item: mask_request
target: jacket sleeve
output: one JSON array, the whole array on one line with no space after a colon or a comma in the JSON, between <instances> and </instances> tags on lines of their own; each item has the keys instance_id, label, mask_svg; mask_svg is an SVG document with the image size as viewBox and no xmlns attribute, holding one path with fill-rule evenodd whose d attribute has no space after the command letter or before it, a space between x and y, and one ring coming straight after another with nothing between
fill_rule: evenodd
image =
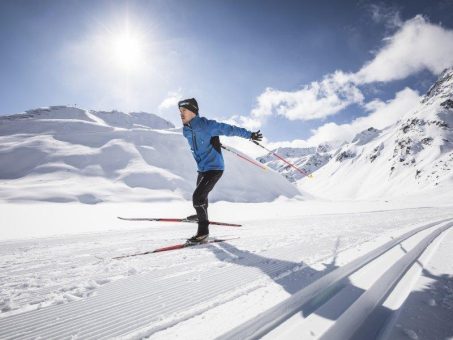
<instances>
[{"instance_id":1,"label":"jacket sleeve","mask_svg":"<svg viewBox=\"0 0 453 340\"><path fill-rule=\"evenodd\" d=\"M214 136L218 136L222 135L229 136L235 136L242 137L247 139L251 138L251 136L252 132L242 128L232 125L224 123L221 123L214 120L207 120L206 122L211 135Z\"/></svg>"}]
</instances>

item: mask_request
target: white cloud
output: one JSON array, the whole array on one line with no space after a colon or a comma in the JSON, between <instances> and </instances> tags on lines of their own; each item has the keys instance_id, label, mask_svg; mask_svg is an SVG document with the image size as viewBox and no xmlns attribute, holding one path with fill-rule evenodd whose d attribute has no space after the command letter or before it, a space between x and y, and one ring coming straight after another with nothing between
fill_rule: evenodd
<instances>
[{"instance_id":1,"label":"white cloud","mask_svg":"<svg viewBox=\"0 0 453 340\"><path fill-rule=\"evenodd\" d=\"M357 118L346 124L340 124L329 122L312 131L312 136L306 140L298 140L283 142L267 143L270 148L285 146L292 147L304 147L317 145L329 141L350 141L358 133L370 127L381 129L395 123L404 115L418 104L421 98L417 91L407 88L396 93L393 99L386 101L377 99L364 103L364 97L358 86L375 82L387 82L405 78L422 70L426 69L437 75L444 69L453 65L453 31L431 23L421 16L417 16L403 23L395 8L374 6L372 10L373 20L386 23L387 28L398 29L392 36L385 39L385 45L378 51L373 59L367 63L356 73L346 73L339 71L326 75L321 81L315 81L297 91L284 91L268 88L257 98L257 103L249 116L234 116L228 122L234 124L258 129L270 115L282 116L290 120L308 120L325 118L333 115L352 104L360 104L369 115ZM233 145L241 149L247 149L250 154L256 156L255 152L246 141L232 141Z\"/></svg>"},{"instance_id":2,"label":"white cloud","mask_svg":"<svg viewBox=\"0 0 453 340\"><path fill-rule=\"evenodd\" d=\"M438 74L444 69L453 65L453 31L434 24L429 23L426 19L419 15L414 18L405 22L400 29L393 36L386 39L386 45L376 54L375 58L361 68L354 77L357 84L361 84L375 82L379 81L386 82L394 80L403 79L422 70L427 69L434 74Z\"/></svg>"},{"instance_id":3,"label":"white cloud","mask_svg":"<svg viewBox=\"0 0 453 340\"><path fill-rule=\"evenodd\" d=\"M372 4L368 6L371 16L372 20L377 23L384 23L387 28L392 29L396 27L401 27L403 23L402 19L401 19L399 11L394 6L381 3L379 4Z\"/></svg>"},{"instance_id":4,"label":"white cloud","mask_svg":"<svg viewBox=\"0 0 453 340\"><path fill-rule=\"evenodd\" d=\"M368 116L356 118L350 124L338 124L331 122L325 124L316 129L312 130L313 135L307 140L307 144L314 145L332 140L350 141L356 134L370 127L381 129L395 123L404 115L418 104L421 98L418 92L409 88L405 88L397 93L394 98L388 101L384 102L378 99L371 101L364 105L366 109L370 113Z\"/></svg>"},{"instance_id":5,"label":"white cloud","mask_svg":"<svg viewBox=\"0 0 453 340\"><path fill-rule=\"evenodd\" d=\"M167 94L158 106L158 112L161 117L173 123L177 127L182 125L179 112L178 107L178 102L183 99L182 96L182 89L178 89L177 91L169 92Z\"/></svg>"},{"instance_id":6,"label":"white cloud","mask_svg":"<svg viewBox=\"0 0 453 340\"><path fill-rule=\"evenodd\" d=\"M276 149L280 147L299 148L303 148L310 147L314 146L305 141L306 140L294 139L296 140L288 141L283 141L268 143L267 146L270 149Z\"/></svg>"},{"instance_id":7,"label":"white cloud","mask_svg":"<svg viewBox=\"0 0 453 340\"><path fill-rule=\"evenodd\" d=\"M355 135L371 127L379 129L383 129L395 123L410 110L414 108L420 101L421 97L418 92L406 87L406 88L396 93L393 99L386 101L375 99L369 102L363 104L364 109L369 113L368 116L359 117L347 124L339 124L332 122L327 123L312 131L312 136L306 140L297 139L292 141L283 141L270 143L266 139L264 142L268 148L273 149L280 147L286 147L301 148L315 146L327 142L335 142L335 143L352 140ZM247 150L250 155L257 157L261 155L260 151L254 150L253 146L248 145L246 141L240 139L231 141L231 145L241 150ZM234 124L238 121L227 121Z\"/></svg>"},{"instance_id":8,"label":"white cloud","mask_svg":"<svg viewBox=\"0 0 453 340\"><path fill-rule=\"evenodd\" d=\"M258 97L256 107L251 111L251 116L255 118L270 116L274 113L278 115L283 116L290 120L308 120L324 118L334 114L353 103L361 103L364 98L360 90L350 81L351 76L340 71L336 71L335 73L327 75L321 82L313 82L301 89L293 92L289 91L281 91L268 88Z\"/></svg>"},{"instance_id":9,"label":"white cloud","mask_svg":"<svg viewBox=\"0 0 453 340\"><path fill-rule=\"evenodd\" d=\"M365 105L366 110L371 113L366 117L361 117L356 119L357 123L363 122L364 129L371 126L380 129L382 129L396 122L405 114L416 106L420 102L421 98L418 92L406 87L406 88L396 93L395 98L385 102L378 99L373 100Z\"/></svg>"},{"instance_id":10,"label":"white cloud","mask_svg":"<svg viewBox=\"0 0 453 340\"><path fill-rule=\"evenodd\" d=\"M351 124L339 124L332 122L330 122L323 125L318 128L311 131L313 134L307 141L308 144L315 145L326 142L331 141L347 141L351 139L357 133Z\"/></svg>"},{"instance_id":11,"label":"white cloud","mask_svg":"<svg viewBox=\"0 0 453 340\"><path fill-rule=\"evenodd\" d=\"M254 131L258 129L262 126L263 120L259 118L243 116L241 115L235 115L224 121L225 123L234 125L242 127L252 131Z\"/></svg>"},{"instance_id":12,"label":"white cloud","mask_svg":"<svg viewBox=\"0 0 453 340\"><path fill-rule=\"evenodd\" d=\"M179 91L168 93L167 97L160 103L158 107L159 111L170 109L176 110L177 108L178 102L183 99L182 98L181 90L177 90Z\"/></svg>"},{"instance_id":13,"label":"white cloud","mask_svg":"<svg viewBox=\"0 0 453 340\"><path fill-rule=\"evenodd\" d=\"M388 28L397 29L392 36L384 39L385 45L377 52L372 60L367 63L356 73L346 73L339 70L327 75L320 81L315 81L298 90L292 91L281 91L276 89L268 88L257 98L257 102L249 117L240 117L238 122L252 124L257 127L265 122L266 118L273 115L282 116L289 120L306 120L321 119L334 115L352 104L362 105L366 112L371 113L366 117L358 118L348 124L327 123L312 131L313 135L307 142L316 144L328 140L337 139L346 140L351 138L357 133L371 126L382 128L393 123L420 99L417 92L407 88L397 93L394 99L387 102L383 102L377 99L364 104L364 97L359 86L369 83L378 82L387 82L405 78L422 70L426 69L434 74L438 74L444 69L453 65L453 31L428 22L425 18L419 15L403 23L395 7L375 6L371 5L372 19L377 22L384 22Z\"/></svg>"}]
</instances>

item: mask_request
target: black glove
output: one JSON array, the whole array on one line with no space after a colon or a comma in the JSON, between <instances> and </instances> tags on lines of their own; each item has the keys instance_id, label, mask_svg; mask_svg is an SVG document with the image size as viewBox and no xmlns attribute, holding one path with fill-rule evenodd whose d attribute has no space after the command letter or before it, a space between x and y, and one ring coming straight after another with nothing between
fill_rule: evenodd
<instances>
[{"instance_id":1,"label":"black glove","mask_svg":"<svg viewBox=\"0 0 453 340\"><path fill-rule=\"evenodd\" d=\"M262 141L263 136L261 132L260 134L260 130L259 130L255 132L252 132L250 139L253 141Z\"/></svg>"}]
</instances>

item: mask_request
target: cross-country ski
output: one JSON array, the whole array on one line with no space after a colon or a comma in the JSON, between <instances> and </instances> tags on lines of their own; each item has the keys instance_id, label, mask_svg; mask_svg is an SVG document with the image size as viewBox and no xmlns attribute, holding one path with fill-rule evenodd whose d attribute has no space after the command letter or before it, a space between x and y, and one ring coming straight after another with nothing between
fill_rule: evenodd
<instances>
[{"instance_id":1,"label":"cross-country ski","mask_svg":"<svg viewBox=\"0 0 453 340\"><path fill-rule=\"evenodd\" d=\"M216 239L214 238L205 240L197 243L187 242L166 246L149 251L142 252L129 254L114 257L111 259L121 259L131 257L156 253L175 250L191 247L204 245L214 243L224 242L237 239L240 237L232 237L234 238L230 238Z\"/></svg>"},{"instance_id":2,"label":"cross-country ski","mask_svg":"<svg viewBox=\"0 0 453 340\"><path fill-rule=\"evenodd\" d=\"M122 220L129 221L146 221L167 222L173 222L192 223L197 223L199 222L195 219L181 218L137 218L123 217L119 217L117 218ZM225 222L209 221L210 226L211 225L226 226L237 227L241 227L242 225L241 224L227 223Z\"/></svg>"}]
</instances>

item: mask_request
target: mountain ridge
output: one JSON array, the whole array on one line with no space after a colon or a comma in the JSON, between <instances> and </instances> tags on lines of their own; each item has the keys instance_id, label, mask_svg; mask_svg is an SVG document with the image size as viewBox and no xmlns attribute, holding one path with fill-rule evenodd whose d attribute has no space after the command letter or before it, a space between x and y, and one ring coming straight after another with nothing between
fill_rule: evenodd
<instances>
[{"instance_id":1,"label":"mountain ridge","mask_svg":"<svg viewBox=\"0 0 453 340\"><path fill-rule=\"evenodd\" d=\"M268 154L258 159L283 174L288 179L313 195L325 198L346 199L363 199L402 196L433 189L438 186L452 186L453 178L453 99L453 68L444 70L415 108L405 113L399 121L381 130L370 127L360 132L349 142L343 143L340 147L324 152L314 152L303 157L292 157L291 161L306 172L314 174L311 178L305 177L299 172L289 167L284 167L282 162L273 158ZM292 150L293 154L298 152Z\"/></svg>"}]
</instances>

